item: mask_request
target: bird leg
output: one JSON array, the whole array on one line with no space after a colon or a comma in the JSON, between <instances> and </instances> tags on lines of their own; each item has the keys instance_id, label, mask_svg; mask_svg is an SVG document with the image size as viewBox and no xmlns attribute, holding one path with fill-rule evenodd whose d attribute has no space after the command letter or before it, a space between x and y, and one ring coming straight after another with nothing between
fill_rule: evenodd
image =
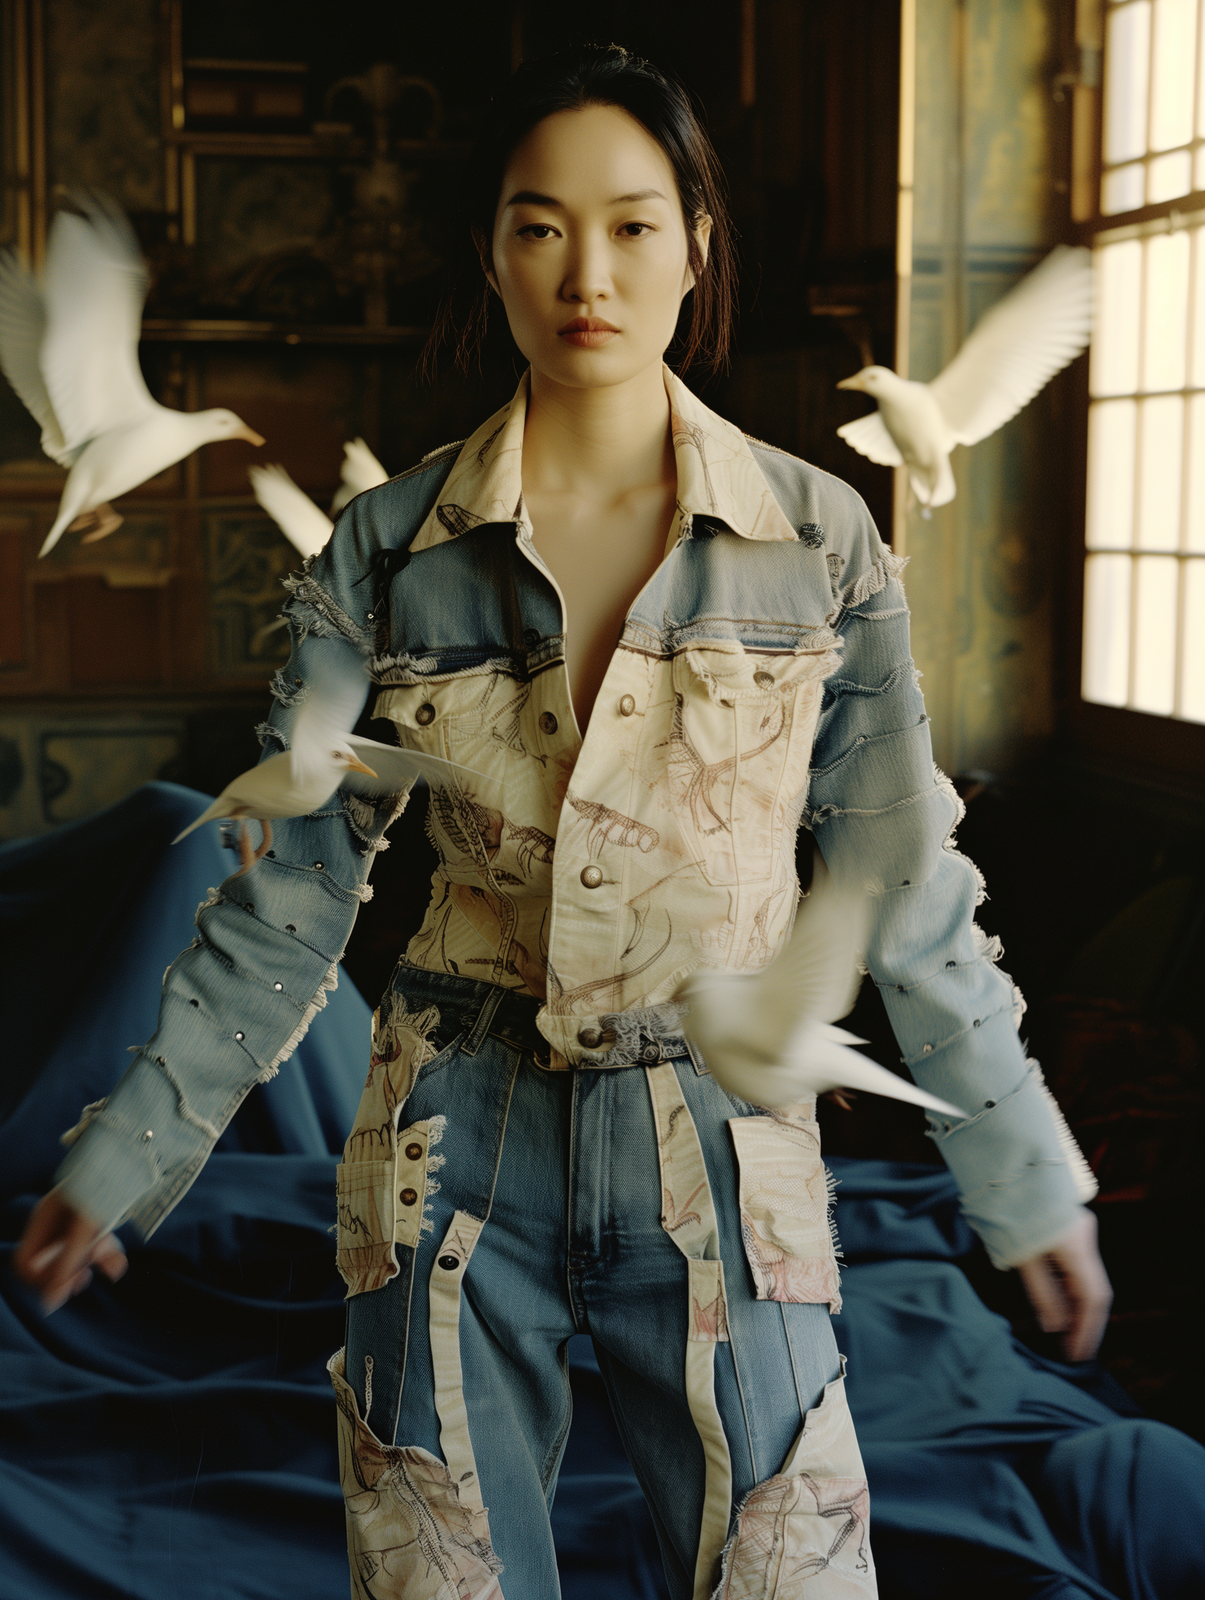
<instances>
[{"instance_id":1,"label":"bird leg","mask_svg":"<svg viewBox=\"0 0 1205 1600\"><path fill-rule=\"evenodd\" d=\"M242 865L233 877L242 876L250 867L263 858L271 846L273 836L271 822L267 819L261 819L262 838L260 846L253 851L251 845L250 835L246 820L241 818L239 829L239 851Z\"/></svg>"},{"instance_id":2,"label":"bird leg","mask_svg":"<svg viewBox=\"0 0 1205 1600\"><path fill-rule=\"evenodd\" d=\"M88 512L83 513L72 522L66 531L71 532L79 532L83 534L82 543L89 544L100 541L121 526L124 519L106 502Z\"/></svg>"}]
</instances>

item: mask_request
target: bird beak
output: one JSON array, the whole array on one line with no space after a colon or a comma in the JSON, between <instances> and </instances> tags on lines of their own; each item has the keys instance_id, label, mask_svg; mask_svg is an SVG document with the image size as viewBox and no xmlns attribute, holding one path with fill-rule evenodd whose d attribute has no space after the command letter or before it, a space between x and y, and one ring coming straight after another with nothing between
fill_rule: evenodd
<instances>
[{"instance_id":1,"label":"bird beak","mask_svg":"<svg viewBox=\"0 0 1205 1600\"><path fill-rule=\"evenodd\" d=\"M245 425L232 436L243 439L257 447L262 447L266 442L264 438L248 426Z\"/></svg>"},{"instance_id":2,"label":"bird beak","mask_svg":"<svg viewBox=\"0 0 1205 1600\"><path fill-rule=\"evenodd\" d=\"M378 775L374 770L362 762L357 758L354 757L347 762L348 770L362 773L375 779Z\"/></svg>"},{"instance_id":3,"label":"bird beak","mask_svg":"<svg viewBox=\"0 0 1205 1600\"><path fill-rule=\"evenodd\" d=\"M861 374L857 374L849 378L839 381L836 386L838 389L849 390L853 390L865 392L865 385L861 378Z\"/></svg>"}]
</instances>

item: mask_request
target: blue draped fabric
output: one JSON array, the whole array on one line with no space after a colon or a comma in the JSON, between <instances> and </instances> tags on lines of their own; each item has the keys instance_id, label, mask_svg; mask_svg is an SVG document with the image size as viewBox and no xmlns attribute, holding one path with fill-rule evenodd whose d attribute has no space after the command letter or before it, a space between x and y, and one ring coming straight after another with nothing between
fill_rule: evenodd
<instances>
[{"instance_id":1,"label":"blue draped fabric","mask_svg":"<svg viewBox=\"0 0 1205 1600\"><path fill-rule=\"evenodd\" d=\"M347 1592L328 1355L343 1341L342 1285L333 1268L334 1167L366 1070L369 1010L346 978L278 1078L252 1092L192 1190L148 1243L127 1237L132 1267L117 1286L101 1281L48 1320L6 1267L13 1243L62 1156L57 1138L123 1071L127 1048L153 1031L161 972L187 939L195 906L231 866L211 829L167 843L207 802L190 791L155 783L108 811L45 837L0 847L0 926L4 931L5 1066L0 1081L0 1419L0 1600L318 1600ZM1118 1389L1032 1355L978 1299L956 1261L973 1247L944 1170L835 1160L846 1267L838 1340L851 1357L850 1396L870 1477L875 1545L884 1597L1172 1600L1205 1594L1205 1450L1174 1430L1135 1417ZM664 1592L650 1520L619 1443L588 1342L571 1341L576 1411L553 1517L566 1600L653 1600Z\"/></svg>"}]
</instances>

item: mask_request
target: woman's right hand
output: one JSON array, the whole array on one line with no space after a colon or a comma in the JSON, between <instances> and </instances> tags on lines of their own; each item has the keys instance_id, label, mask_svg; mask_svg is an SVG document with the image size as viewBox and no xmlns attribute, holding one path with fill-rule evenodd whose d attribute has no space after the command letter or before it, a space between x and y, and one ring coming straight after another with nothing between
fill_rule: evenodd
<instances>
[{"instance_id":1,"label":"woman's right hand","mask_svg":"<svg viewBox=\"0 0 1205 1600\"><path fill-rule=\"evenodd\" d=\"M13 1259L14 1271L40 1293L46 1315L58 1309L67 1299L87 1288L96 1267L115 1283L125 1272L129 1261L118 1238L70 1205L59 1189L52 1190L37 1204L29 1219Z\"/></svg>"}]
</instances>

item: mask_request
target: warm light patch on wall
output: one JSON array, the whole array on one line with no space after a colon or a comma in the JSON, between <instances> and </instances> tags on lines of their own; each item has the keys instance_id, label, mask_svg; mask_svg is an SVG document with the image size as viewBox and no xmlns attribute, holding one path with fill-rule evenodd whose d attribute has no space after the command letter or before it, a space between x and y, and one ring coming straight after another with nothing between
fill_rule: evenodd
<instances>
[{"instance_id":1,"label":"warm light patch on wall","mask_svg":"<svg viewBox=\"0 0 1205 1600\"><path fill-rule=\"evenodd\" d=\"M1109 8L1106 20L1105 88L1100 215L1111 219L1110 230L1096 239L1097 298L1090 375L1084 637L1082 693L1086 701L1205 723L1205 222L1195 196L1182 216L1171 202L1205 186L1205 0L1126 0ZM1128 225L1116 226L1124 212L1140 212Z\"/></svg>"}]
</instances>

